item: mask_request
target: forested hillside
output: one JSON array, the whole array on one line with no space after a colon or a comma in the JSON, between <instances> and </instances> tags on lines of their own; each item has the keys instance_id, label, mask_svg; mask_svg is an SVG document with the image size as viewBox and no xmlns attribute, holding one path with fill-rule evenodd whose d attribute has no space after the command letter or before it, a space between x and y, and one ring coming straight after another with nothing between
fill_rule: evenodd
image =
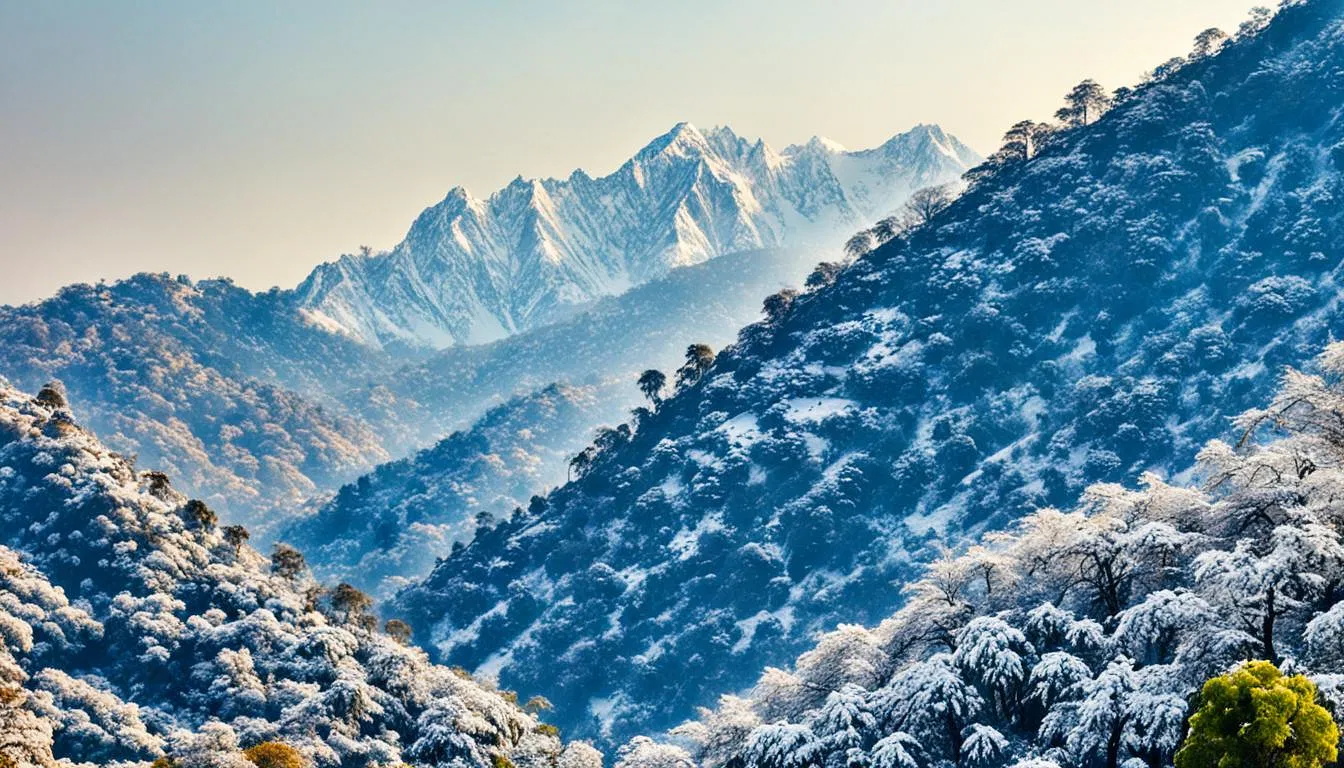
<instances>
[{"instance_id":1,"label":"forested hillside","mask_svg":"<svg viewBox=\"0 0 1344 768\"><path fill-rule=\"evenodd\" d=\"M344 585L328 589L311 580L297 551L277 548L269 560L249 547L244 529L221 525L208 505L182 496L163 473L140 470L79 427L58 391L45 389L34 399L0 382L0 765L141 765L166 755L184 768L251 766L240 751L268 742L286 745L316 766L463 765L595 768L597 755L582 744L563 750L555 734L505 695L477 683L461 672L431 664L409 640L406 626L393 622L380 629L365 595Z\"/></svg>"},{"instance_id":2,"label":"forested hillside","mask_svg":"<svg viewBox=\"0 0 1344 768\"><path fill-rule=\"evenodd\" d=\"M1176 478L1205 440L1227 435L1230 417L1268 398L1283 365L1301 365L1344 327L1338 295L1343 152L1344 54L1337 1L1286 6L1271 26L1254 19L1228 44L1207 40L1189 60L1163 64L1148 81L1114 95L1086 82L1072 94L1057 126L1023 123L957 201L835 275L819 272L812 291L773 299L769 316L717 355L692 348L675 396L582 462L583 476L513 519L486 530L394 601L444 660L500 673L503 684L548 695L562 728L615 741L676 724L719 693L749 687L758 668L792 658L837 621L876 623L906 600L898 587L939 550L1072 499L1094 482L1125 482L1150 469Z\"/></svg>"},{"instance_id":3,"label":"forested hillside","mask_svg":"<svg viewBox=\"0 0 1344 768\"><path fill-rule=\"evenodd\" d=\"M0 307L0 374L31 391L56 378L82 406L83 419L113 447L172 474L178 483L235 519L256 527L294 507L320 489L333 487L388 459L398 440L343 410L330 396L368 377L381 376L394 369L400 361L304 323L281 292L254 294L223 280L196 282L164 275L141 275L112 285L72 285L47 301L18 307Z\"/></svg>"},{"instance_id":4,"label":"forested hillside","mask_svg":"<svg viewBox=\"0 0 1344 768\"><path fill-rule=\"evenodd\" d=\"M594 422L618 423L628 416L626 404L637 396L633 384L624 378L590 386L555 385L511 400L488 411L477 423L406 459L387 463L340 489L310 515L296 520L278 534L280 539L301 549L322 579L346 581L382 597L428 573L438 557L447 555L456 543L468 540L474 527L510 516L515 508L527 506L534 495L565 482L568 459L586 445Z\"/></svg>"},{"instance_id":5,"label":"forested hillside","mask_svg":"<svg viewBox=\"0 0 1344 768\"><path fill-rule=\"evenodd\" d=\"M902 586L906 605L871 629L846 624L822 638L788 669L767 669L748 698L727 696L659 748L643 737L625 748L625 768L661 768L679 760L710 766L866 765L876 768L923 768L927 766L1168 766L1184 738L1192 701L1205 680L1249 659L1272 661L1314 680L1329 711L1344 712L1344 507L1339 503L1344 477L1344 345L1336 343L1320 358L1320 376L1291 370L1268 407L1247 412L1235 424L1245 443L1210 442L1200 453L1193 486L1175 485L1145 474L1137 490L1107 483L1090 487L1072 510L1041 509L958 555L946 552L920 578Z\"/></svg>"}]
</instances>

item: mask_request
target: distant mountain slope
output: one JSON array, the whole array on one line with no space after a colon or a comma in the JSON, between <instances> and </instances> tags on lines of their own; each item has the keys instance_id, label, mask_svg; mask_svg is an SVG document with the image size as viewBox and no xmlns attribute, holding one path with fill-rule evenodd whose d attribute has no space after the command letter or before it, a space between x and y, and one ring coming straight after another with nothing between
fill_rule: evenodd
<instances>
[{"instance_id":1,"label":"distant mountain slope","mask_svg":"<svg viewBox=\"0 0 1344 768\"><path fill-rule=\"evenodd\" d=\"M419 216L402 243L386 254L347 257L318 267L297 289L298 306L314 324L345 333L367 344L406 343L440 347L491 341L556 320L596 298L616 294L661 276L673 267L698 263L726 253L834 240L891 212L916 188L957 180L980 157L936 126L921 125L874 149L849 153L819 139L777 152L761 141L751 143L723 127L704 133L683 122L642 149L614 173L595 179L577 170L568 179L518 180L483 201L459 187Z\"/></svg>"},{"instance_id":2,"label":"distant mountain slope","mask_svg":"<svg viewBox=\"0 0 1344 768\"><path fill-rule=\"evenodd\" d=\"M505 684L542 692L557 704L556 721L572 732L611 740L671 726L723 692L743 689L766 664L785 662L836 621L874 622L900 605L899 584L936 543L959 541L1049 504L1065 504L1092 481L1128 481L1146 468L1175 473L1206 439L1227 433L1229 417L1267 398L1281 366L1300 363L1344 329L1340 254L1344 252L1344 150L1344 46L1338 1L1289 5L1272 26L1129 93L1099 123L1054 135L1029 159L1004 157L946 211L855 263L831 286L809 293L745 333L705 373L641 424L631 440L599 455L587 475L511 521L484 531L394 603L430 635L441 659L498 672Z\"/></svg>"},{"instance_id":3,"label":"distant mountain slope","mask_svg":"<svg viewBox=\"0 0 1344 768\"><path fill-rule=\"evenodd\" d=\"M309 516L296 521L278 534L279 538L303 550L322 579L347 581L381 596L427 574L439 556L447 555L455 541L468 540L479 515L486 524L528 504L531 497L565 481L568 459L586 445L596 424L623 422L634 395L633 382L623 379L587 386L555 385L511 400L490 410L475 424L406 459L387 463L345 486Z\"/></svg>"},{"instance_id":4,"label":"distant mountain slope","mask_svg":"<svg viewBox=\"0 0 1344 768\"><path fill-rule=\"evenodd\" d=\"M702 342L717 346L731 342L740 328L760 317L762 298L781 289L800 286L810 268L829 256L839 258L838 244L828 248L760 250L731 254L701 264L683 267L621 295L600 300L585 311L566 320L485 345L453 347L407 365L367 386L344 393L340 399L371 423L397 423L400 429L431 441L514 396L526 394L558 382L577 384L625 378L629 385L621 395L629 408L641 401L633 381L643 369L676 365L689 342Z\"/></svg>"},{"instance_id":5,"label":"distant mountain slope","mask_svg":"<svg viewBox=\"0 0 1344 768\"><path fill-rule=\"evenodd\" d=\"M266 741L284 742L320 768L366 765L553 767L557 759L595 768L592 751L580 746L563 751L557 738L514 702L454 671L428 663L423 652L379 631L361 596L348 590L322 591L295 562L272 563L217 526L208 507L177 494L163 475L140 472L77 425L54 392L30 398L0 381L0 727L0 764L25 766L140 764L166 755L184 766L247 766L239 751Z\"/></svg>"},{"instance_id":6,"label":"distant mountain slope","mask_svg":"<svg viewBox=\"0 0 1344 768\"><path fill-rule=\"evenodd\" d=\"M762 297L799 283L815 256L801 250L746 252L683 268L621 296L605 299L572 319L488 345L451 348L387 378L387 384L351 393L353 406L371 423L398 424L397 429L431 439L490 407L478 421L407 459L387 464L345 486L310 515L279 532L279 537L304 549L319 572L378 592L426 575L436 557L446 555L454 541L469 539L474 516L482 510L501 517L566 479L568 459L583 448L599 425L621 423L635 406L647 403L635 384L641 370L677 364L690 340L720 346L731 341L737 329L759 317Z\"/></svg>"},{"instance_id":7,"label":"distant mountain slope","mask_svg":"<svg viewBox=\"0 0 1344 768\"><path fill-rule=\"evenodd\" d=\"M298 318L283 292L254 294L221 280L194 282L161 275L141 275L110 285L74 285L43 302L17 307L0 307L0 374L33 391L51 379L59 379L82 406L87 422L119 450L169 471L187 488L236 519L260 526L277 512L294 506L320 489L330 488L389 458L399 436L373 427L345 411L327 392L341 392L361 380L384 375L402 361L314 327Z\"/></svg>"}]
</instances>

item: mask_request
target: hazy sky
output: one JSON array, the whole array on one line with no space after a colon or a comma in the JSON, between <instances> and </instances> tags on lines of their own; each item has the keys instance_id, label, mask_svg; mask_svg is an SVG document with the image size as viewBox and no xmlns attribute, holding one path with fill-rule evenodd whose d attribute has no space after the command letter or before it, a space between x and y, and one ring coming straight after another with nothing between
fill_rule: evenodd
<instances>
[{"instance_id":1,"label":"hazy sky","mask_svg":"<svg viewBox=\"0 0 1344 768\"><path fill-rule=\"evenodd\" d=\"M601 175L681 119L706 127L721 123L781 147L819 133L854 148L874 145L917 122L936 122L985 153L1013 120L1051 115L1067 87L1088 76L1111 86L1134 82L1146 69L1187 50L1190 38L1209 25L1233 29L1255 0L779 0L378 2L266 0L80 2L0 0L0 303L34 300L69 282L121 277L139 270L233 277L246 287L292 286L316 263L367 244L380 249L395 245L418 212L460 183L482 197L517 176L567 175L575 166Z\"/></svg>"}]
</instances>

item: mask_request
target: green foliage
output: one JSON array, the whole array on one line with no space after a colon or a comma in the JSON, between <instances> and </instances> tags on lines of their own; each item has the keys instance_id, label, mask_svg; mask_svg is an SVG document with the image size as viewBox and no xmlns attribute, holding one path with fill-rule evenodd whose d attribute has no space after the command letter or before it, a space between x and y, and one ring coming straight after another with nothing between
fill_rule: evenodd
<instances>
[{"instance_id":1,"label":"green foliage","mask_svg":"<svg viewBox=\"0 0 1344 768\"><path fill-rule=\"evenodd\" d=\"M172 758L167 756L163 756L158 758L151 763L151 768L179 768L180 764ZM1 762L0 766L4 766Z\"/></svg>"},{"instance_id":2,"label":"green foliage","mask_svg":"<svg viewBox=\"0 0 1344 768\"><path fill-rule=\"evenodd\" d=\"M557 726L547 723L539 723L534 729L535 732L539 734L558 738L560 733Z\"/></svg>"},{"instance_id":3,"label":"green foliage","mask_svg":"<svg viewBox=\"0 0 1344 768\"><path fill-rule=\"evenodd\" d=\"M491 755L492 764L492 768L515 768L515 764L510 759L510 758L502 754L496 753Z\"/></svg>"},{"instance_id":4,"label":"green foliage","mask_svg":"<svg viewBox=\"0 0 1344 768\"><path fill-rule=\"evenodd\" d=\"M259 768L303 768L307 765L301 754L292 747L280 742L263 742L244 751L244 757Z\"/></svg>"},{"instance_id":5,"label":"green foliage","mask_svg":"<svg viewBox=\"0 0 1344 768\"><path fill-rule=\"evenodd\" d=\"M1189 735L1174 759L1177 768L1316 768L1336 760L1339 731L1329 712L1318 704L1316 687L1303 675L1285 676L1272 662L1252 661L1227 674L1210 679L1201 690L1199 710L1191 717Z\"/></svg>"}]
</instances>

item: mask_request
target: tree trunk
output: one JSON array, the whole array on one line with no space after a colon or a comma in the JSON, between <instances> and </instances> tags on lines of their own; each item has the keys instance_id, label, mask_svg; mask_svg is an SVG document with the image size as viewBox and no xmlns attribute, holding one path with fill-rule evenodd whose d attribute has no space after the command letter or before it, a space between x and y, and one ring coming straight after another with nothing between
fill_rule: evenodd
<instances>
[{"instance_id":1,"label":"tree trunk","mask_svg":"<svg viewBox=\"0 0 1344 768\"><path fill-rule=\"evenodd\" d=\"M1121 744L1122 730L1121 726L1117 723L1113 728L1107 743L1106 760L1106 768L1117 768L1118 764L1119 749Z\"/></svg>"},{"instance_id":2,"label":"tree trunk","mask_svg":"<svg viewBox=\"0 0 1344 768\"><path fill-rule=\"evenodd\" d=\"M961 766L962 762L961 748L962 744L961 730L958 726L956 719L949 706L946 716L946 724L953 753L953 758L955 766Z\"/></svg>"},{"instance_id":3,"label":"tree trunk","mask_svg":"<svg viewBox=\"0 0 1344 768\"><path fill-rule=\"evenodd\" d=\"M1262 651L1264 659L1276 665L1280 663L1275 651L1273 635L1276 616L1276 590L1272 586L1267 590L1264 614L1262 618L1261 633Z\"/></svg>"}]
</instances>

